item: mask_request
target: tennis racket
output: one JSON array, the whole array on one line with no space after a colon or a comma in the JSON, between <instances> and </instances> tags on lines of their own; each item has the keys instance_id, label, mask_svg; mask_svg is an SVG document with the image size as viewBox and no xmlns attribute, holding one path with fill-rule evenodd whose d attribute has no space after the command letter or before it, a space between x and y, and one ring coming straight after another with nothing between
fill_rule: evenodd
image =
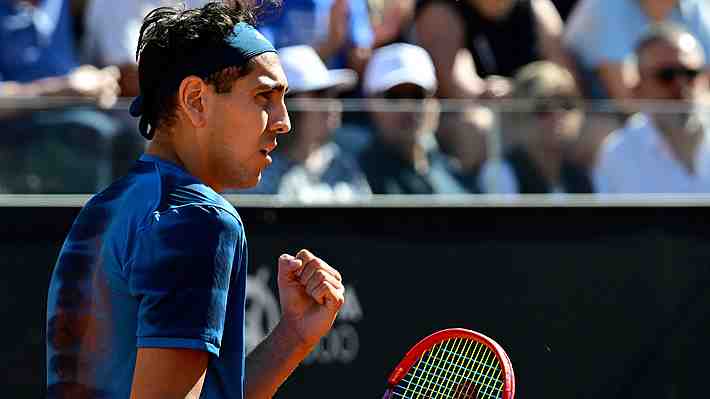
<instances>
[{"instance_id":1,"label":"tennis racket","mask_svg":"<svg viewBox=\"0 0 710 399\"><path fill-rule=\"evenodd\" d=\"M501 346L487 336L474 331L458 328L437 331L423 339L410 349L405 356L394 369L388 379L388 387L382 399L411 399L415 398L428 399L448 398L455 399L514 399L515 379L511 361Z\"/></svg>"}]
</instances>

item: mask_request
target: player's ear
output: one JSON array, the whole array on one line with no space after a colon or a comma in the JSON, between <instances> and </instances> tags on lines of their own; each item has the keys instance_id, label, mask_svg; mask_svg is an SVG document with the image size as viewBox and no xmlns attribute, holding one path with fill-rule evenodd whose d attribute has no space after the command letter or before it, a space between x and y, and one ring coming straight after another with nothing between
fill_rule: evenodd
<instances>
[{"instance_id":1,"label":"player's ear","mask_svg":"<svg viewBox=\"0 0 710 399\"><path fill-rule=\"evenodd\" d=\"M194 127L204 127L207 122L207 99L209 88L207 84L201 78L194 76L188 76L182 81L178 90L178 107L182 109L188 120L192 123Z\"/></svg>"}]
</instances>

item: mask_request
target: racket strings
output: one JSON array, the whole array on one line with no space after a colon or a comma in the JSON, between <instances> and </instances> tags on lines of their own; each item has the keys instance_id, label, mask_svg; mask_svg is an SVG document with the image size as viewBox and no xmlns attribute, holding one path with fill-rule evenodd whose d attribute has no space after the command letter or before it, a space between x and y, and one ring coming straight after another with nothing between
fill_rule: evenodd
<instances>
[{"instance_id":1,"label":"racket strings","mask_svg":"<svg viewBox=\"0 0 710 399\"><path fill-rule=\"evenodd\" d=\"M504 382L502 376L502 370L495 354L486 346L474 340L462 338L455 338L447 340L435 345L423 354L400 382L392 393L394 397L400 398L443 399L447 398L458 399L485 399L502 397Z\"/></svg>"}]
</instances>

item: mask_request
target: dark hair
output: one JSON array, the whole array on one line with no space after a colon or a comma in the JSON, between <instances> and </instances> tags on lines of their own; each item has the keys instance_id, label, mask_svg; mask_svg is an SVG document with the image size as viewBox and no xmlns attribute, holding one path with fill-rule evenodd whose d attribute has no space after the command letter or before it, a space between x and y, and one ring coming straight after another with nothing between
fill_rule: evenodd
<instances>
[{"instance_id":1,"label":"dark hair","mask_svg":"<svg viewBox=\"0 0 710 399\"><path fill-rule=\"evenodd\" d=\"M230 36L235 25L243 21L254 26L258 18L272 6L276 8L280 4L279 0L262 1L248 0L226 0L222 2L211 2L200 8L192 9L161 7L150 12L145 18L141 27L136 56L138 62L140 91L143 98L143 116L150 124L153 129L172 122L176 106L176 87L165 87L165 76L173 70L175 65L181 65L187 60L193 59L203 48L223 46ZM219 93L229 92L234 81L247 74L252 69L253 63L249 62L243 67L230 67L214 73L209 76L201 76L208 84L213 84Z\"/></svg>"}]
</instances>

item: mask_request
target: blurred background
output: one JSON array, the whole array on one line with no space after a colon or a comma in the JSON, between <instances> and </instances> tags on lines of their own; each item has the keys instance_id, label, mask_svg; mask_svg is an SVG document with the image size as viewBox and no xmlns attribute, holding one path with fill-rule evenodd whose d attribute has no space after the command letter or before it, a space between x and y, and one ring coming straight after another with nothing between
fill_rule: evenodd
<instances>
[{"instance_id":1,"label":"blurred background","mask_svg":"<svg viewBox=\"0 0 710 399\"><path fill-rule=\"evenodd\" d=\"M336 397L356 398L381 396L388 373L412 343L437 329L456 326L478 330L493 337L508 350L518 377L518 398L561 397L677 398L700 395L699 372L707 359L708 270L707 235L702 216L710 201L710 69L710 1L698 0L285 0L281 8L267 11L258 29L276 45L291 88L287 100L293 131L283 137L258 187L224 193L244 215L251 247L248 338L254 346L273 325L278 314L273 267L277 254L307 246L340 266L350 285L348 302L334 329L282 390L279 397L315 397L315 389ZM78 208L91 196L127 172L146 145L127 109L139 89L135 49L142 18L156 6L202 7L206 0L0 0L0 162L1 266L11 274L0 282L0 307L6 325L0 359L12 366L0 380L14 398L44 394L44 335L46 288L57 252Z\"/></svg>"}]
</instances>

